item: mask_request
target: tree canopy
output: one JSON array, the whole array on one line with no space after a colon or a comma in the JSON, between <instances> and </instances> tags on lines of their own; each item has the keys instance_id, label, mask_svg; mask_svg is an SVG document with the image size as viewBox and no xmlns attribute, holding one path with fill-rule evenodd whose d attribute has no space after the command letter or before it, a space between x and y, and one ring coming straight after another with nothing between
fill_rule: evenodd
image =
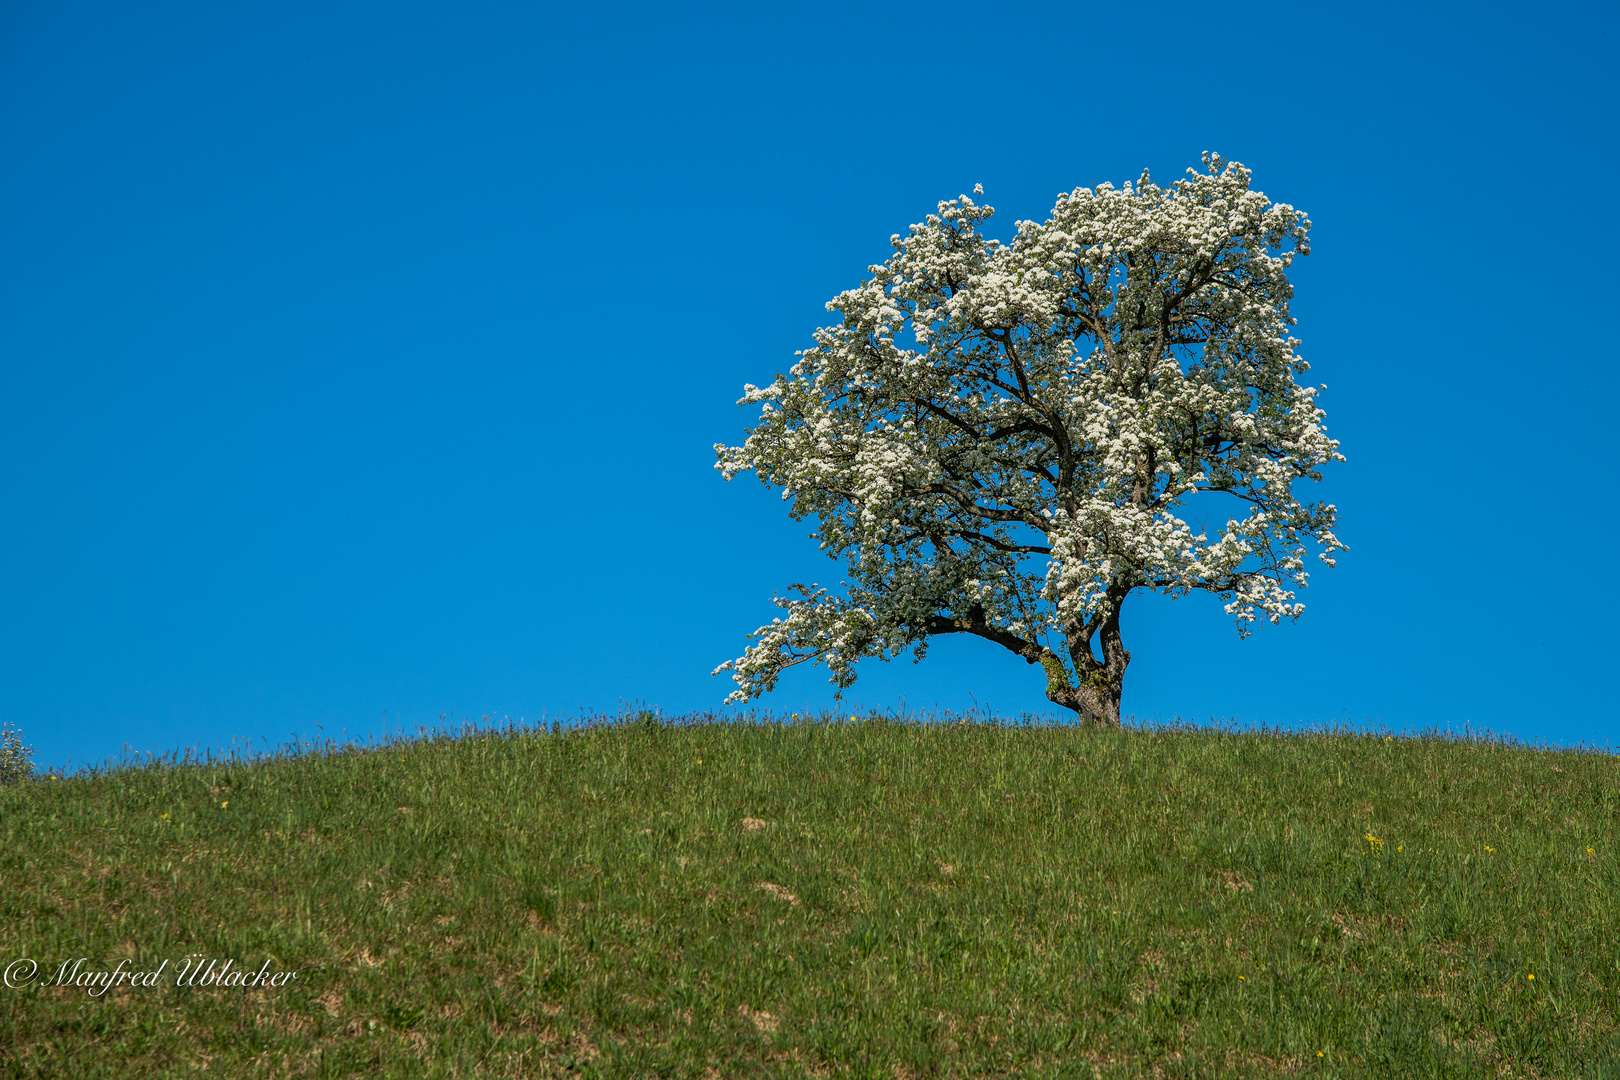
<instances>
[{"instance_id":1,"label":"tree canopy","mask_svg":"<svg viewBox=\"0 0 1620 1080\"><path fill-rule=\"evenodd\" d=\"M799 583L774 600L786 613L756 630L744 655L720 665L738 685L727 702L746 701L773 689L782 670L808 660L825 664L840 689L853 684L858 659L923 653L935 634L966 633L997 643L1043 669L1047 699L1092 721L1117 725L1128 653L1120 633L1120 607L1136 589L1218 594L1243 636L1256 619L1298 618L1310 549L1329 567L1344 546L1333 533L1335 506L1298 500L1295 481L1321 479L1319 466L1343 457L1325 431L1316 388L1295 381L1309 369L1292 334L1290 263L1309 251L1307 216L1252 189L1243 165L1206 153L1203 169L1161 188L1146 174L1117 190L1108 184L1061 193L1047 221L1017 221L1015 237L1003 244L980 231L994 210L963 195L890 241L896 253L826 305L840 316L768 387L747 386L739 403L763 406L742 446L716 445L717 467L727 480L748 469L785 495L794 519L814 518L822 550L846 565L845 595Z\"/></svg>"}]
</instances>

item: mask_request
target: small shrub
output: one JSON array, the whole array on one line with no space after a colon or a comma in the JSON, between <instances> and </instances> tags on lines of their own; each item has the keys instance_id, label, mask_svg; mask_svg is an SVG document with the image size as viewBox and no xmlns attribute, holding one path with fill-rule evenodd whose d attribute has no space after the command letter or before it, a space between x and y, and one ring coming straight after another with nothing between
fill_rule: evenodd
<instances>
[{"instance_id":1,"label":"small shrub","mask_svg":"<svg viewBox=\"0 0 1620 1080\"><path fill-rule=\"evenodd\" d=\"M8 723L0 727L0 783L9 783L31 778L33 774L33 767L31 759L32 748L23 745L19 732Z\"/></svg>"}]
</instances>

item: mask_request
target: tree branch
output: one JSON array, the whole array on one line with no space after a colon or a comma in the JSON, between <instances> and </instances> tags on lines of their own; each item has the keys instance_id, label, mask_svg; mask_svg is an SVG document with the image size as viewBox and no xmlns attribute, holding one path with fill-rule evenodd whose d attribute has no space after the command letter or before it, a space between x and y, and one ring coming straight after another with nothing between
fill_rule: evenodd
<instances>
[{"instance_id":1,"label":"tree branch","mask_svg":"<svg viewBox=\"0 0 1620 1080\"><path fill-rule=\"evenodd\" d=\"M926 634L933 635L956 633L967 633L984 638L1003 646L1026 660L1030 664L1040 663L1043 654L1051 654L1049 650L1035 642L1026 640L988 623L981 605L975 604L970 610L967 619L953 619L940 616L931 616L924 627Z\"/></svg>"}]
</instances>

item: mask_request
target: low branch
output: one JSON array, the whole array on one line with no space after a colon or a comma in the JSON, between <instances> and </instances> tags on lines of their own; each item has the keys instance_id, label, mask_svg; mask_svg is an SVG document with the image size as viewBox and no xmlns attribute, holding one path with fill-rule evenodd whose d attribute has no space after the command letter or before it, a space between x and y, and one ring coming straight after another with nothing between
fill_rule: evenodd
<instances>
[{"instance_id":1,"label":"low branch","mask_svg":"<svg viewBox=\"0 0 1620 1080\"><path fill-rule=\"evenodd\" d=\"M1050 655L1050 651L1038 643L1021 638L1010 632L989 624L985 617L982 605L975 604L970 610L966 619L953 619L940 616L931 616L924 627L925 634L932 635L956 633L968 633L999 644L1023 658L1030 664L1041 663L1044 654Z\"/></svg>"}]
</instances>

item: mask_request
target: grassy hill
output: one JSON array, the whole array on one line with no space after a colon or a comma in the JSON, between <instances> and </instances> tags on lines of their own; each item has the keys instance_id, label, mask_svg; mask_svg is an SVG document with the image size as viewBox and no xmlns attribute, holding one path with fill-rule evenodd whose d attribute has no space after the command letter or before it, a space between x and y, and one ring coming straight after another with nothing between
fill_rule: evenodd
<instances>
[{"instance_id":1,"label":"grassy hill","mask_svg":"<svg viewBox=\"0 0 1620 1080\"><path fill-rule=\"evenodd\" d=\"M1479 740L1054 727L825 719L784 723L625 722L572 731L443 736L374 750L292 754L256 763L150 765L0 787L0 963L31 957L41 968L28 986L0 989L0 1076L67 1077L156 1075L637 1076L1620 1076L1620 760L1606 752L1555 752ZM79 973L163 969L155 986L40 986L80 957ZM280 986L203 985L213 973L245 970L288 974Z\"/></svg>"}]
</instances>

